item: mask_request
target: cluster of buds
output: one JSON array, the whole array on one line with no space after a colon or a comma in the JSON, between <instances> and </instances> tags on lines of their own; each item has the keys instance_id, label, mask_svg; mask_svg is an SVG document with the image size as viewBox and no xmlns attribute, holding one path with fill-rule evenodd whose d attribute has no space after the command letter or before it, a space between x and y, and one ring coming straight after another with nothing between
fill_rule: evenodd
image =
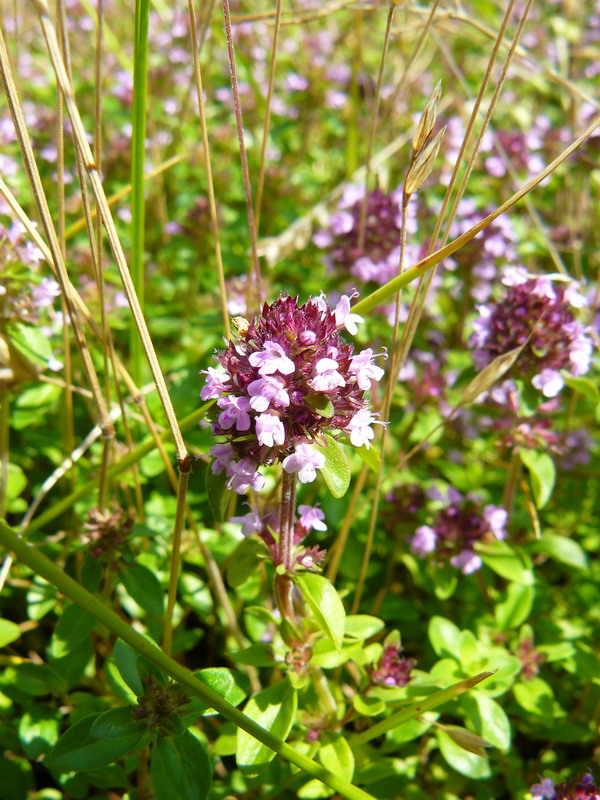
<instances>
[{"instance_id":1,"label":"cluster of buds","mask_svg":"<svg viewBox=\"0 0 600 800\"><path fill-rule=\"evenodd\" d=\"M596 785L592 773L585 773L579 782L564 782L560 784L556 784L552 778L543 778L540 783L533 785L530 789L532 800L600 800L600 790Z\"/></svg>"},{"instance_id":2,"label":"cluster of buds","mask_svg":"<svg viewBox=\"0 0 600 800\"><path fill-rule=\"evenodd\" d=\"M313 298L301 306L296 298L284 295L272 303L263 305L262 313L250 322L243 320L237 324L237 339L215 355L220 366L208 369L206 383L201 392L202 400L216 399L219 412L212 431L220 442L211 448L213 474L227 473L227 487L240 494L263 488L265 480L258 467L281 462L286 473L296 473L301 483L314 482L318 470L325 465L325 434L330 431L345 432L355 447L369 446L374 434L372 424L377 421L364 398L372 380L380 380L384 371L375 364L373 350L366 349L358 353L339 335L342 327L354 335L362 318L350 311L350 297L343 296L333 311L329 308L324 297Z\"/></svg>"},{"instance_id":3,"label":"cluster of buds","mask_svg":"<svg viewBox=\"0 0 600 800\"><path fill-rule=\"evenodd\" d=\"M90 553L95 558L105 556L109 558L116 554L118 556L133 527L133 520L124 509L114 506L110 508L93 508L88 511L87 520L84 524L85 531L84 535L87 539Z\"/></svg>"},{"instance_id":4,"label":"cluster of buds","mask_svg":"<svg viewBox=\"0 0 600 800\"><path fill-rule=\"evenodd\" d=\"M403 649L400 643L400 635L396 632L392 632L384 641L382 654L378 661L370 670L370 681L374 685L399 688L405 686L412 679L410 674L416 663L414 659L401 656Z\"/></svg>"},{"instance_id":5,"label":"cluster of buds","mask_svg":"<svg viewBox=\"0 0 600 800\"><path fill-rule=\"evenodd\" d=\"M321 550L318 546L306 547L302 546L302 542L312 529L322 532L327 530L324 512L317 506L312 506L300 504L298 508L300 516L293 524L292 545L294 550L292 559L294 564L310 571L315 571L326 555L326 550ZM279 509L274 509L262 514L253 509L245 515L231 517L229 521L242 524L242 532L246 537L256 533L268 548L270 557L275 567L282 565L281 550L275 537L279 530Z\"/></svg>"},{"instance_id":6,"label":"cluster of buds","mask_svg":"<svg viewBox=\"0 0 600 800\"><path fill-rule=\"evenodd\" d=\"M574 283L555 285L550 277L530 275L523 268L515 267L506 269L502 282L508 288L505 295L498 303L478 306L479 318L474 324L473 346L475 363L480 370L496 358L526 343L516 362L520 373L530 376L532 385L548 398L556 396L565 385L561 370L567 370L577 377L583 375L589 370L593 343L583 325L576 321L573 310L584 306L586 302Z\"/></svg>"},{"instance_id":7,"label":"cluster of buds","mask_svg":"<svg viewBox=\"0 0 600 800\"><path fill-rule=\"evenodd\" d=\"M483 507L474 499L469 496L465 497L455 490L450 488L448 505L440 510L431 525L419 526L409 541L412 551L422 559L433 553L437 561L448 561L465 575L473 573L482 566L482 560L473 547L478 543L494 539L503 540L506 536L505 527L508 515L505 509L490 504Z\"/></svg>"},{"instance_id":8,"label":"cluster of buds","mask_svg":"<svg viewBox=\"0 0 600 800\"><path fill-rule=\"evenodd\" d=\"M545 654L536 649L533 639L533 634L522 638L518 645L516 655L520 659L522 666L521 674L524 680L531 680L537 676L539 672L539 664L545 660Z\"/></svg>"},{"instance_id":9,"label":"cluster of buds","mask_svg":"<svg viewBox=\"0 0 600 800\"><path fill-rule=\"evenodd\" d=\"M151 676L147 676L141 681L145 692L137 698L138 706L131 706L131 713L135 720L144 722L149 732L156 733L162 737L171 735L177 729L179 721L179 709L189 703L189 697L177 684L169 683L165 685L160 683Z\"/></svg>"}]
</instances>

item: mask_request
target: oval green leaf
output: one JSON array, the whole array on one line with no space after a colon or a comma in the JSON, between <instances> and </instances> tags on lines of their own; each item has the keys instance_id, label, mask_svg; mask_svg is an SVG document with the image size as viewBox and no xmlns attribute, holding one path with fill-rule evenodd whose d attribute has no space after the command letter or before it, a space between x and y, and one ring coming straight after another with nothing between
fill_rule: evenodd
<instances>
[{"instance_id":1,"label":"oval green leaf","mask_svg":"<svg viewBox=\"0 0 600 800\"><path fill-rule=\"evenodd\" d=\"M338 651L340 651L344 634L346 614L343 604L331 582L323 576L311 573L305 573L301 575L296 575L294 579L301 591L304 599L324 632L332 642Z\"/></svg>"},{"instance_id":2,"label":"oval green leaf","mask_svg":"<svg viewBox=\"0 0 600 800\"><path fill-rule=\"evenodd\" d=\"M190 732L186 731L179 736L159 739L152 752L151 765L151 772L156 800L205 800L209 794L212 778L211 762L203 745Z\"/></svg>"},{"instance_id":3,"label":"oval green leaf","mask_svg":"<svg viewBox=\"0 0 600 800\"><path fill-rule=\"evenodd\" d=\"M143 734L143 730L110 739L99 739L92 734L92 727L100 715L95 714L84 718L69 728L60 738L45 760L46 765L60 772L68 772L74 770L86 770L108 765L125 755L136 747Z\"/></svg>"},{"instance_id":4,"label":"oval green leaf","mask_svg":"<svg viewBox=\"0 0 600 800\"><path fill-rule=\"evenodd\" d=\"M320 452L325 456L325 463L320 471L330 491L335 498L340 498L344 496L350 485L351 473L347 457L343 445L328 434L324 434L327 444L325 447L320 448Z\"/></svg>"},{"instance_id":5,"label":"oval green leaf","mask_svg":"<svg viewBox=\"0 0 600 800\"><path fill-rule=\"evenodd\" d=\"M297 694L288 680L284 680L260 692L249 700L244 709L245 714L272 734L284 742L290 731L295 718L297 705ZM261 773L276 755L273 751L241 729L237 731L237 751L236 758L238 767L245 775L257 775Z\"/></svg>"}]
</instances>

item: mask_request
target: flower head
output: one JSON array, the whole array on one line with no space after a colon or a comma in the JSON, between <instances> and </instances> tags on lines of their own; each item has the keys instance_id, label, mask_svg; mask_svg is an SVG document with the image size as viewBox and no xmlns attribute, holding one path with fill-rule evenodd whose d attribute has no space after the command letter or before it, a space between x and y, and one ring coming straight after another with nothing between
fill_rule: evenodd
<instances>
[{"instance_id":1,"label":"flower head","mask_svg":"<svg viewBox=\"0 0 600 800\"><path fill-rule=\"evenodd\" d=\"M505 271L503 282L507 288L506 294L497 304L479 306L480 317L474 324L472 343L475 347L474 357L478 368L482 369L496 357L528 342L517 360L517 369L532 378L532 384L548 398L556 396L565 384L560 370L567 370L577 376L585 374L589 369L593 343L583 326L575 320L573 312L573 297L578 302L579 295L561 285L557 286L546 276L531 276L521 268L510 268Z\"/></svg>"},{"instance_id":2,"label":"flower head","mask_svg":"<svg viewBox=\"0 0 600 800\"><path fill-rule=\"evenodd\" d=\"M438 512L431 525L423 525L417 528L413 536L408 539L412 550L418 557L423 558L430 554L449 560L452 565L466 574L470 574L481 568L482 562L474 547L476 543L494 538L502 540L506 537L505 527L508 515L505 509L492 505L488 505L482 508L478 502L457 492L453 492L449 497L449 504Z\"/></svg>"},{"instance_id":3,"label":"flower head","mask_svg":"<svg viewBox=\"0 0 600 800\"><path fill-rule=\"evenodd\" d=\"M600 791L596 785L592 773L587 773L577 782L564 782L558 785L550 778L543 778L539 784L533 785L530 789L533 800L600 800Z\"/></svg>"},{"instance_id":4,"label":"flower head","mask_svg":"<svg viewBox=\"0 0 600 800\"><path fill-rule=\"evenodd\" d=\"M367 195L363 248L359 247L360 222L364 193L356 187L348 187L342 198L338 210L331 216L328 227L318 232L314 238L314 243L319 247L327 249L327 262L344 274L353 275L364 282L376 282L382 284L389 280L398 271L401 221L401 192L394 192L387 194L377 189Z\"/></svg>"},{"instance_id":5,"label":"flower head","mask_svg":"<svg viewBox=\"0 0 600 800\"><path fill-rule=\"evenodd\" d=\"M351 313L349 296L343 296L334 311L329 308L324 297L313 298L301 306L295 298L283 295L271 304L265 303L261 314L238 330L238 338L217 354L218 368L208 368L206 383L201 393L203 399L216 398L219 412L212 431L220 440L210 451L216 457L211 469L216 474L226 471L229 487L240 493L263 487L264 478L258 470L260 466L281 462L288 473L296 472L301 483L312 482L325 463L323 433L329 430L348 432L354 445L368 444L374 434L370 426L375 419L369 410L364 395L372 380L379 380L384 372L374 363L371 349L355 354L353 346L340 337L340 329L354 330L359 317Z\"/></svg>"},{"instance_id":6,"label":"flower head","mask_svg":"<svg viewBox=\"0 0 600 800\"><path fill-rule=\"evenodd\" d=\"M416 662L411 658L401 657L402 649L399 645L389 643L384 645L383 653L376 665L371 671L371 679L372 683L383 686L394 687L404 687L411 679L410 674Z\"/></svg>"}]
</instances>

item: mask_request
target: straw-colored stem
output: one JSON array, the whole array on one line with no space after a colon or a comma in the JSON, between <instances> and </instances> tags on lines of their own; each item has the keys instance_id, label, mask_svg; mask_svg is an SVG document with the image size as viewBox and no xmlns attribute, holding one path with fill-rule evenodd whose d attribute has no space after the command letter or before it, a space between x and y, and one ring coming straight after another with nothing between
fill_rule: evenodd
<instances>
[{"instance_id":1,"label":"straw-colored stem","mask_svg":"<svg viewBox=\"0 0 600 800\"><path fill-rule=\"evenodd\" d=\"M338 535L333 545L328 554L329 561L326 574L331 583L335 583L339 569L340 563L353 521L355 517L355 509L362 492L368 471L368 466L364 463L356 480L355 480L351 498Z\"/></svg>"},{"instance_id":2,"label":"straw-colored stem","mask_svg":"<svg viewBox=\"0 0 600 800\"><path fill-rule=\"evenodd\" d=\"M257 247L257 231L254 216L247 155L245 146L242 113L239 95L239 91L231 25L231 17L229 0L223 0L223 10L233 97L240 154L240 158L242 173L247 215L251 242L251 264L254 275L256 297L253 302L260 304L263 298L262 282Z\"/></svg>"},{"instance_id":3,"label":"straw-colored stem","mask_svg":"<svg viewBox=\"0 0 600 800\"><path fill-rule=\"evenodd\" d=\"M210 147L206 117L201 67L199 56L199 47L196 36L196 19L193 0L188 0L188 6L190 18L191 35L197 95L203 145L204 164L206 171L209 205L210 221L214 244L220 293L220 301L226 340L230 340L230 331L229 314L227 308L227 296L223 263L220 244L218 219L210 153Z\"/></svg>"},{"instance_id":4,"label":"straw-colored stem","mask_svg":"<svg viewBox=\"0 0 600 800\"><path fill-rule=\"evenodd\" d=\"M443 224L460 168L476 122L484 95L487 89L503 38L515 5L515 0L510 0L505 12L476 98L450 179L428 248L428 255L434 249ZM397 365L398 370L404 365L420 320L429 290L436 272L436 266L420 280L411 305L407 322L404 329ZM473 148L469 161L446 222L445 232L442 242L442 246L446 243L459 203L463 195L472 166L477 155L484 131L491 116L512 56L510 54L505 63L502 77L498 82L493 98L489 105L482 129ZM517 37L512 44L516 46Z\"/></svg>"},{"instance_id":5,"label":"straw-colored stem","mask_svg":"<svg viewBox=\"0 0 600 800\"><path fill-rule=\"evenodd\" d=\"M373 148L379 113L384 67L389 45L390 31L395 9L393 2L389 8L386 23L384 38L378 72L373 108L370 121L365 164L365 175L364 194L361 200L359 219L358 238L358 252L363 253L365 239L368 195L371 172L370 168Z\"/></svg>"},{"instance_id":6,"label":"straw-colored stem","mask_svg":"<svg viewBox=\"0 0 600 800\"><path fill-rule=\"evenodd\" d=\"M9 451L9 391L5 386L0 389L0 519L4 519L6 515L7 503L8 473Z\"/></svg>"},{"instance_id":7,"label":"straw-colored stem","mask_svg":"<svg viewBox=\"0 0 600 800\"><path fill-rule=\"evenodd\" d=\"M99 211L120 275L125 293L128 300L157 389L177 451L177 457L180 462L190 461L186 450L167 388L135 290L120 241L110 211L100 176L87 140L85 130L76 104L72 86L61 62L54 27L49 17L46 0L34 0L40 18L52 64L60 87L63 93L77 144L83 156L89 178L99 207Z\"/></svg>"},{"instance_id":8,"label":"straw-colored stem","mask_svg":"<svg viewBox=\"0 0 600 800\"><path fill-rule=\"evenodd\" d=\"M282 4L282 0L277 0L275 24L268 82L262 141L261 147L259 173L258 186L256 194L256 226L257 236L260 229L260 221L265 178L266 164L266 153L270 126L273 90L275 78L280 30L281 26Z\"/></svg>"},{"instance_id":9,"label":"straw-colored stem","mask_svg":"<svg viewBox=\"0 0 600 800\"><path fill-rule=\"evenodd\" d=\"M93 394L100 425L109 434L113 427L100 388L98 379L76 309L69 299L67 290L68 278L65 264L35 159L27 127L19 101L3 33L0 28L0 65L7 99L28 176L52 256L53 261L57 269L57 277L63 297L65 297L75 339L81 355L82 362L90 388ZM58 43L55 35L55 57L63 72L64 68Z\"/></svg>"},{"instance_id":10,"label":"straw-colored stem","mask_svg":"<svg viewBox=\"0 0 600 800\"><path fill-rule=\"evenodd\" d=\"M172 647L173 619L173 613L176 601L177 587L179 577L181 545L184 522L187 489L189 481L189 472L180 472L179 477L175 521L171 549L169 584L163 634L163 649L166 654L170 655Z\"/></svg>"}]
</instances>

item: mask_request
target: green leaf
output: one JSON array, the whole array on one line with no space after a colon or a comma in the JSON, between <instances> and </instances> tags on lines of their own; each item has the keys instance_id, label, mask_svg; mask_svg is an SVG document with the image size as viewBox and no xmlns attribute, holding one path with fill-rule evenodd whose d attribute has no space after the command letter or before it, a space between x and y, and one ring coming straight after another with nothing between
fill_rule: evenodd
<instances>
[{"instance_id":1,"label":"green leaf","mask_svg":"<svg viewBox=\"0 0 600 800\"><path fill-rule=\"evenodd\" d=\"M575 377L564 371L561 372L565 381L565 384L575 391L583 395L595 404L600 403L600 391L595 382L589 379L581 377Z\"/></svg>"},{"instance_id":2,"label":"green leaf","mask_svg":"<svg viewBox=\"0 0 600 800\"><path fill-rule=\"evenodd\" d=\"M18 624L11 621L3 619L0 619L0 648L5 646L17 640L21 635L21 630Z\"/></svg>"},{"instance_id":3,"label":"green leaf","mask_svg":"<svg viewBox=\"0 0 600 800\"><path fill-rule=\"evenodd\" d=\"M39 325L11 325L10 340L13 345L29 360L40 365L45 367L52 355L52 350L51 343L49 338Z\"/></svg>"},{"instance_id":4,"label":"green leaf","mask_svg":"<svg viewBox=\"0 0 600 800\"><path fill-rule=\"evenodd\" d=\"M195 676L208 686L215 691L229 703L234 706L238 706L247 696L250 689L250 685L248 677L244 674L238 671L222 667L203 669L194 673ZM204 716L212 715L218 713L203 703L205 710L202 712Z\"/></svg>"},{"instance_id":5,"label":"green leaf","mask_svg":"<svg viewBox=\"0 0 600 800\"><path fill-rule=\"evenodd\" d=\"M209 794L212 778L211 762L203 745L189 731L185 731L182 735L159 739L152 752L151 763L151 772L156 800L205 800Z\"/></svg>"},{"instance_id":6,"label":"green leaf","mask_svg":"<svg viewBox=\"0 0 600 800\"><path fill-rule=\"evenodd\" d=\"M80 647L83 641L89 638L95 625L94 618L81 609L77 604L68 603L65 607L54 632L51 644L51 651L52 657L58 659L67 655Z\"/></svg>"},{"instance_id":7,"label":"green leaf","mask_svg":"<svg viewBox=\"0 0 600 800\"><path fill-rule=\"evenodd\" d=\"M518 683L513 687L513 691L516 701L526 712L542 718L549 724L553 721L553 702L554 696L551 688L542 678L534 678L534 679Z\"/></svg>"},{"instance_id":8,"label":"green leaf","mask_svg":"<svg viewBox=\"0 0 600 800\"><path fill-rule=\"evenodd\" d=\"M464 749L458 744L443 730L437 730L436 733L441 753L448 765L461 774L467 777L477 780L487 778L491 776L491 769L488 760Z\"/></svg>"},{"instance_id":9,"label":"green leaf","mask_svg":"<svg viewBox=\"0 0 600 800\"><path fill-rule=\"evenodd\" d=\"M519 454L522 462L528 469L530 474L532 490L536 506L539 509L543 508L551 497L555 482L556 474L555 466L551 457L546 453L528 449L520 449Z\"/></svg>"},{"instance_id":10,"label":"green leaf","mask_svg":"<svg viewBox=\"0 0 600 800\"><path fill-rule=\"evenodd\" d=\"M9 501L18 497L27 485L27 478L21 467L16 464L10 463L9 462L6 489L6 496Z\"/></svg>"},{"instance_id":11,"label":"green leaf","mask_svg":"<svg viewBox=\"0 0 600 800\"><path fill-rule=\"evenodd\" d=\"M120 569L119 576L129 595L147 612L160 616L164 611L164 592L155 574L148 568L140 564L125 565Z\"/></svg>"},{"instance_id":12,"label":"green leaf","mask_svg":"<svg viewBox=\"0 0 600 800\"><path fill-rule=\"evenodd\" d=\"M443 564L435 569L434 593L439 600L447 600L453 595L458 583L458 570L449 564Z\"/></svg>"},{"instance_id":13,"label":"green leaf","mask_svg":"<svg viewBox=\"0 0 600 800\"><path fill-rule=\"evenodd\" d=\"M20 430L39 423L45 412L58 401L61 391L59 387L45 383L41 383L26 389L20 393L11 410L11 424L13 428Z\"/></svg>"},{"instance_id":14,"label":"green leaf","mask_svg":"<svg viewBox=\"0 0 600 800\"><path fill-rule=\"evenodd\" d=\"M510 748L511 740L511 727L509 719L502 707L493 699L482 692L473 692L472 694L464 695L461 702L467 713L467 718L471 720L479 734L493 746L506 751Z\"/></svg>"},{"instance_id":15,"label":"green leaf","mask_svg":"<svg viewBox=\"0 0 600 800\"><path fill-rule=\"evenodd\" d=\"M521 550L503 541L495 541L487 543L476 543L474 548L487 566L499 575L511 581L526 585L531 585L535 582L530 560Z\"/></svg>"},{"instance_id":16,"label":"green leaf","mask_svg":"<svg viewBox=\"0 0 600 800\"><path fill-rule=\"evenodd\" d=\"M115 642L113 654L113 658L120 675L137 697L141 696L144 692L144 688L141 679L150 676L156 679L159 683L164 684L167 682L165 677L159 669L147 659L137 653L120 639Z\"/></svg>"},{"instance_id":17,"label":"green leaf","mask_svg":"<svg viewBox=\"0 0 600 800\"><path fill-rule=\"evenodd\" d=\"M344 632L347 637L363 640L367 639L381 631L385 626L384 621L376 617L360 614L358 615L348 615L345 619L345 627Z\"/></svg>"},{"instance_id":18,"label":"green leaf","mask_svg":"<svg viewBox=\"0 0 600 800\"><path fill-rule=\"evenodd\" d=\"M311 573L298 574L293 578L299 587L306 602L324 632L332 642L338 651L340 651L344 634L345 620L346 615L343 604L331 582L323 576Z\"/></svg>"},{"instance_id":19,"label":"green leaf","mask_svg":"<svg viewBox=\"0 0 600 800\"><path fill-rule=\"evenodd\" d=\"M10 757L0 754L0 768L2 800L22 800L30 795L30 791L33 791L35 783L31 764L26 759L13 756Z\"/></svg>"},{"instance_id":20,"label":"green leaf","mask_svg":"<svg viewBox=\"0 0 600 800\"><path fill-rule=\"evenodd\" d=\"M260 643L256 643L244 649L234 652L228 653L230 659L240 664L255 666L275 666L276 664L271 647L265 644Z\"/></svg>"},{"instance_id":21,"label":"green leaf","mask_svg":"<svg viewBox=\"0 0 600 800\"><path fill-rule=\"evenodd\" d=\"M503 631L520 626L529 616L533 602L534 596L534 589L530 586L515 583L511 583L508 587L505 600L497 604L495 608L495 616L498 627Z\"/></svg>"},{"instance_id":22,"label":"green leaf","mask_svg":"<svg viewBox=\"0 0 600 800\"><path fill-rule=\"evenodd\" d=\"M324 418L331 419L334 415L334 408L332 403L326 394L312 391L305 396L305 400L315 411L318 414Z\"/></svg>"},{"instance_id":23,"label":"green leaf","mask_svg":"<svg viewBox=\"0 0 600 800\"><path fill-rule=\"evenodd\" d=\"M428 627L428 633L431 644L436 654L440 657L448 656L452 658L458 658L460 642L461 631L454 623L447 619L439 616L435 616L431 618Z\"/></svg>"},{"instance_id":24,"label":"green leaf","mask_svg":"<svg viewBox=\"0 0 600 800\"><path fill-rule=\"evenodd\" d=\"M258 538L252 536L242 540L232 555L227 568L227 581L232 588L236 588L240 586L256 573L258 566L264 558L265 552L265 547Z\"/></svg>"},{"instance_id":25,"label":"green leaf","mask_svg":"<svg viewBox=\"0 0 600 800\"><path fill-rule=\"evenodd\" d=\"M295 718L297 703L297 694L288 681L284 680L260 692L249 700L244 709L244 713L258 724L270 731L273 736L285 741L290 731ZM237 765L245 775L258 775L271 762L275 755L272 750L239 728L237 734Z\"/></svg>"},{"instance_id":26,"label":"green leaf","mask_svg":"<svg viewBox=\"0 0 600 800\"><path fill-rule=\"evenodd\" d=\"M28 695L35 696L42 696L50 694L61 696L68 690L68 686L62 675L47 665L30 663L23 663L5 668L0 675L0 686L12 686Z\"/></svg>"},{"instance_id":27,"label":"green leaf","mask_svg":"<svg viewBox=\"0 0 600 800\"><path fill-rule=\"evenodd\" d=\"M107 765L112 763L134 749L142 737L143 730L110 739L99 739L93 735L92 730L93 725L100 715L96 714L84 718L69 728L60 738L45 760L47 766L59 772L68 772L72 770L85 770Z\"/></svg>"},{"instance_id":28,"label":"green leaf","mask_svg":"<svg viewBox=\"0 0 600 800\"><path fill-rule=\"evenodd\" d=\"M216 522L224 521L227 517L232 498L234 493L230 490L226 488L227 476L224 470L218 475L214 475L210 465L206 468L206 476L205 483L208 500L211 511Z\"/></svg>"},{"instance_id":29,"label":"green leaf","mask_svg":"<svg viewBox=\"0 0 600 800\"><path fill-rule=\"evenodd\" d=\"M343 445L328 434L324 434L327 445L318 450L325 456L325 463L320 471L330 491L335 498L340 498L344 496L350 484L351 476L351 472Z\"/></svg>"},{"instance_id":30,"label":"green leaf","mask_svg":"<svg viewBox=\"0 0 600 800\"><path fill-rule=\"evenodd\" d=\"M318 758L325 768L348 781L351 782L353 778L355 765L354 756L347 740L340 737L331 742L323 744L319 750L318 754Z\"/></svg>"},{"instance_id":31,"label":"green leaf","mask_svg":"<svg viewBox=\"0 0 600 800\"><path fill-rule=\"evenodd\" d=\"M124 736L144 733L146 729L145 725L134 718L132 711L130 707L119 707L107 710L96 717L91 728L91 734L98 739L116 739Z\"/></svg>"},{"instance_id":32,"label":"green leaf","mask_svg":"<svg viewBox=\"0 0 600 800\"><path fill-rule=\"evenodd\" d=\"M532 543L530 549L535 553L542 553L562 563L575 568L587 571L589 570L589 564L587 556L584 550L578 542L567 537L553 534L544 534L540 539Z\"/></svg>"},{"instance_id":33,"label":"green leaf","mask_svg":"<svg viewBox=\"0 0 600 800\"><path fill-rule=\"evenodd\" d=\"M373 472L378 473L380 468L381 460L378 450L374 447L367 448L365 445L354 449L363 461Z\"/></svg>"},{"instance_id":34,"label":"green leaf","mask_svg":"<svg viewBox=\"0 0 600 800\"><path fill-rule=\"evenodd\" d=\"M26 756L33 761L43 754L47 753L57 740L59 731L59 712L40 704L33 704L22 716L19 723L19 738Z\"/></svg>"},{"instance_id":35,"label":"green leaf","mask_svg":"<svg viewBox=\"0 0 600 800\"><path fill-rule=\"evenodd\" d=\"M359 695L357 693L353 698L352 704L357 713L363 716L371 717L382 713L385 711L386 705L384 701L378 698Z\"/></svg>"}]
</instances>

